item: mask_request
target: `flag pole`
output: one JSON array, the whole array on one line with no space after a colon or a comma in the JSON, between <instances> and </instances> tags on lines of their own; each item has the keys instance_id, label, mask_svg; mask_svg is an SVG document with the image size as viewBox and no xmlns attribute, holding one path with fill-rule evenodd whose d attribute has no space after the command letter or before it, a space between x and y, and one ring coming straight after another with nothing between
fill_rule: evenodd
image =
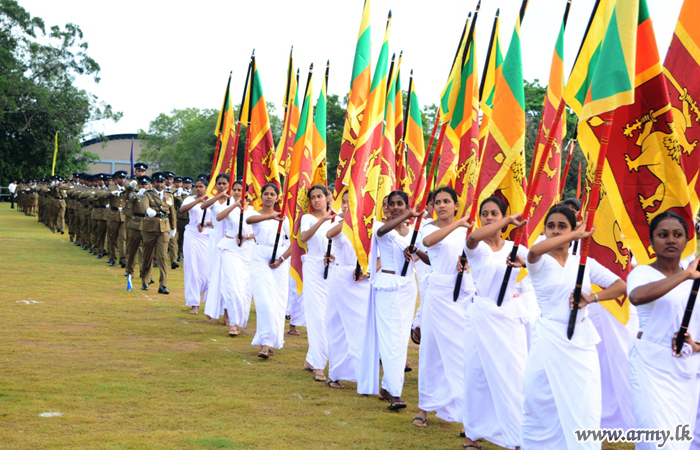
<instances>
[{"instance_id":1,"label":"flag pole","mask_svg":"<svg viewBox=\"0 0 700 450\"><path fill-rule=\"evenodd\" d=\"M210 179L213 178L219 156L221 140L221 135L223 131L224 126L223 119L224 117L226 104L229 97L231 79L232 77L232 71L230 71L229 77L225 94L224 100L220 114L222 121L218 130L217 139L211 172Z\"/></svg>"},{"instance_id":2,"label":"flag pole","mask_svg":"<svg viewBox=\"0 0 700 450\"><path fill-rule=\"evenodd\" d=\"M588 200L586 231L590 231L593 226L596 211L599 202L602 174L610 137L614 115L614 110L605 113L605 126L600 144L595 174ZM580 301L583 279L590 246L591 237L589 236L582 241L580 259L575 289L573 295L573 306L571 310L567 332L568 339L571 340L574 333L577 315Z\"/></svg>"},{"instance_id":3,"label":"flag pole","mask_svg":"<svg viewBox=\"0 0 700 450\"><path fill-rule=\"evenodd\" d=\"M276 236L272 254L270 262L272 263L275 261L281 233L282 224L288 208L287 199L289 188L289 181L290 175L288 172L285 178L285 187L281 215L282 220L278 224L278 228ZM305 102L307 100L309 85L313 71L313 62L310 66L307 80L307 84L305 89L304 100ZM313 111L311 108L310 113ZM292 167L289 167L288 170Z\"/></svg>"},{"instance_id":4,"label":"flag pole","mask_svg":"<svg viewBox=\"0 0 700 450\"><path fill-rule=\"evenodd\" d=\"M402 187L398 180L404 180L406 176L405 145L405 139L407 132L411 104L413 77L413 70L411 70L409 78L408 93L406 108L403 115L404 115L402 135L399 145L399 150L397 155L399 159L399 170L397 174L397 183L401 189Z\"/></svg>"},{"instance_id":5,"label":"flag pole","mask_svg":"<svg viewBox=\"0 0 700 450\"><path fill-rule=\"evenodd\" d=\"M250 64L251 68L249 72L250 78L250 91L248 95L248 111L246 133L246 138L244 158L244 163L242 181L242 189L240 211L238 235L238 246L242 246L242 226L244 215L244 211L247 194L247 177L250 152L251 138L251 131L250 133L252 110L253 88L255 81L255 75L256 65L254 51L253 52ZM232 183L229 183L229 193L232 189ZM244 108L241 103L241 110Z\"/></svg>"},{"instance_id":6,"label":"flag pole","mask_svg":"<svg viewBox=\"0 0 700 450\"><path fill-rule=\"evenodd\" d=\"M559 128L566 103L562 96L552 125L533 179L533 183L529 187L526 202L522 216L522 222L529 219L535 195L545 167L550 155L553 143L556 137L555 129ZM506 269L497 300L497 307L502 305L512 271L513 267L509 264ZM522 240L524 232L524 226L519 226L516 232L516 235L509 258L510 262L515 262L519 246Z\"/></svg>"},{"instance_id":7,"label":"flag pole","mask_svg":"<svg viewBox=\"0 0 700 450\"><path fill-rule=\"evenodd\" d=\"M236 130L234 138L234 154L230 161L229 172L230 176L228 192L229 197L227 200L227 205L230 205L230 198L232 190L233 182L236 177L236 173L233 173L233 168L236 161L240 135L242 114L243 108L248 89L249 81L251 79L254 55L254 49L251 58L247 73L245 83L242 99L240 104L238 118L236 122ZM244 165L244 174L246 168ZM246 131L246 132L248 136L248 131ZM252 88L251 93L252 95ZM250 110L249 115L250 117Z\"/></svg>"},{"instance_id":8,"label":"flag pole","mask_svg":"<svg viewBox=\"0 0 700 450\"><path fill-rule=\"evenodd\" d=\"M689 323L693 312L695 303L700 285L700 279L695 279L693 283L680 328L679 329L675 340L676 348L675 356L680 357L681 352L685 339L685 334L688 330ZM700 270L700 264L697 269Z\"/></svg>"},{"instance_id":9,"label":"flag pole","mask_svg":"<svg viewBox=\"0 0 700 450\"><path fill-rule=\"evenodd\" d=\"M568 175L569 170L573 155L575 151L575 147L577 136L577 127L572 138L571 138L569 142L569 147L567 157L560 181L559 188L559 194L561 199L565 185Z\"/></svg>"}]
</instances>

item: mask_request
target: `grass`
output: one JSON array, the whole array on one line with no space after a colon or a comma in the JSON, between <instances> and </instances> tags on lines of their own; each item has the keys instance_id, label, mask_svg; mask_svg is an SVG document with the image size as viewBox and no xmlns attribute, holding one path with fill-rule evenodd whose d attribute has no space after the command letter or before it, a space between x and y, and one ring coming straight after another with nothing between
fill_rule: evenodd
<instances>
[{"instance_id":1,"label":"grass","mask_svg":"<svg viewBox=\"0 0 700 450\"><path fill-rule=\"evenodd\" d=\"M312 374L301 369L307 347L304 327L300 337L288 337L285 347L269 360L260 360L250 343L255 331L255 312L253 307L247 330L234 340L226 336L226 328L202 315L192 316L184 305L182 269L169 272L169 297L139 290L139 279L133 280L138 289L126 293L123 269L111 267L69 242L68 235L53 235L44 226L0 203L0 306L3 312L0 322L0 449L232 449L265 448L461 448L460 425L445 423L429 415L429 427L423 430L410 425L417 405L418 347L409 345L409 360L415 369L405 377L404 397L410 408L394 414L375 398L356 395L354 382L341 392L312 381ZM61 412L61 417L39 417L45 412ZM484 449L499 448L483 442Z\"/></svg>"}]
</instances>

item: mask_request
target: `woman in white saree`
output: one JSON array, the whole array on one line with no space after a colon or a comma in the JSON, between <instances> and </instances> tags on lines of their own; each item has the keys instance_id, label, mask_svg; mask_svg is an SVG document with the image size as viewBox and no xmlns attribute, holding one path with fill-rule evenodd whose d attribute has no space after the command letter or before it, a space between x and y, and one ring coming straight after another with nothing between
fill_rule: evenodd
<instances>
[{"instance_id":1,"label":"woman in white saree","mask_svg":"<svg viewBox=\"0 0 700 450\"><path fill-rule=\"evenodd\" d=\"M514 245L513 241L503 239L501 231L511 224L517 227L526 225L521 220L521 214L505 216L506 207L502 200L496 197L489 197L481 203L479 211L481 226L467 237L465 250L473 275L477 293L467 313L464 352L464 406L465 448L478 448L477 439L485 439L505 448L519 448L521 443L520 437L523 401L523 378L528 351L526 324L530 315L526 295L532 295L528 278L516 283L520 269L515 267L511 272L507 289L501 307L497 305L501 284L508 266L507 261ZM520 245L517 258L522 266L528 250Z\"/></svg>"},{"instance_id":2,"label":"woman in white saree","mask_svg":"<svg viewBox=\"0 0 700 450\"><path fill-rule=\"evenodd\" d=\"M687 424L690 436L694 430L700 392L700 344L693 341L700 336L700 316L696 304L685 337L680 357L676 357L675 339L683 317L694 280L700 278L698 269L699 257L684 270L680 263L681 255L688 241L687 226L684 220L675 213L667 211L656 216L650 223L650 240L657 259L650 265L636 267L628 276L628 293L630 301L636 306L639 318L639 332L631 347L629 367L633 409L636 429L670 430L675 440L667 440L665 447L654 441L636 443L636 448L644 450L660 448L678 450L690 449L690 442L677 439L676 428Z\"/></svg>"},{"instance_id":3,"label":"woman in white saree","mask_svg":"<svg viewBox=\"0 0 700 450\"><path fill-rule=\"evenodd\" d=\"M183 202L180 211L189 215L189 221L185 228L185 232L183 242L185 299L186 305L191 307L190 314L198 314L201 297L206 294L207 290L209 274L209 236L210 228L202 225L201 220L205 211L201 207L201 203L205 201L207 184L206 179L198 178L194 184L195 194L186 198Z\"/></svg>"},{"instance_id":4,"label":"woman in white saree","mask_svg":"<svg viewBox=\"0 0 700 450\"><path fill-rule=\"evenodd\" d=\"M257 356L266 359L275 354L271 348L281 349L284 343L285 310L287 303L289 272L289 258L291 254L291 249L289 245L289 222L287 218L282 218L280 212L275 210L280 190L275 184L265 184L261 190L263 206L259 212L246 218L247 223L252 225L256 243L252 254L251 271L252 290L256 311L256 333L251 344L262 346ZM271 262L273 250L277 236L278 224L283 220L275 261Z\"/></svg>"},{"instance_id":5,"label":"woman in white saree","mask_svg":"<svg viewBox=\"0 0 700 450\"><path fill-rule=\"evenodd\" d=\"M427 427L427 412L434 411L437 417L449 422L462 422L464 383L464 359L456 356L464 354L465 313L475 291L471 274L464 274L458 298L454 299L455 284L458 275L456 262L459 258L466 238L468 217L455 220L458 207L458 196L451 187L443 187L434 192L434 210L438 218L421 229L422 245L427 249L427 257L424 262L432 268L426 278L421 301L421 342L419 352L419 370L418 375L419 411L412 421L415 426ZM417 252L420 258L424 257L423 252Z\"/></svg>"},{"instance_id":6,"label":"woman in white saree","mask_svg":"<svg viewBox=\"0 0 700 450\"><path fill-rule=\"evenodd\" d=\"M572 340L567 339L567 329L581 255L570 255L568 249L572 241L589 237L595 230L585 231L585 220L577 225L575 214L565 205L556 205L545 216L545 240L531 247L527 259L527 269L531 278L542 315L536 322L524 376L524 399L521 435L523 450L601 449L601 442L577 442L574 430L599 429L601 417L601 383L599 362L596 347L600 339L591 321L587 319L586 303L616 299L625 292L626 283L591 258L587 260L582 286L580 308ZM591 293L591 283L607 288L597 293Z\"/></svg>"},{"instance_id":7,"label":"woman in white saree","mask_svg":"<svg viewBox=\"0 0 700 450\"><path fill-rule=\"evenodd\" d=\"M225 232L225 224L216 219L217 215L225 206L226 200L230 198L228 194L229 184L229 174L219 174L215 181L218 194L202 203L202 207L205 211L205 225L212 228L209 233L209 274L207 295L207 299L204 312L206 316L217 321L223 314L225 326L229 326L228 316L226 314L221 293L220 279L221 273L221 252L218 248L219 242L224 238Z\"/></svg>"}]
</instances>

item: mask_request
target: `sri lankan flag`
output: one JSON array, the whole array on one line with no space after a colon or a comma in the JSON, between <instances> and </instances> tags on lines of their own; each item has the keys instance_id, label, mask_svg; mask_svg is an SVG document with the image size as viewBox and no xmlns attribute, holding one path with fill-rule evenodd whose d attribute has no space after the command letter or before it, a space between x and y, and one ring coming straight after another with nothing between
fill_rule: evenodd
<instances>
[{"instance_id":1,"label":"sri lankan flag","mask_svg":"<svg viewBox=\"0 0 700 450\"><path fill-rule=\"evenodd\" d=\"M384 125L381 152L378 164L380 169L377 182L376 193L375 217L381 221L386 221L386 217L384 217L382 205L384 199L391 191L395 190L396 182L396 147L395 134L396 106L395 102L397 87L396 85L398 65L395 65L395 54L392 58L391 65L389 72L389 84L387 95L386 106L384 112Z\"/></svg>"},{"instance_id":2,"label":"sri lankan flag","mask_svg":"<svg viewBox=\"0 0 700 450\"><path fill-rule=\"evenodd\" d=\"M700 151L693 151L700 140L700 57L700 28L697 23L700 16L700 3L696 0L686 0L683 4L669 49L664 62L664 72L667 82L675 128L681 148L681 161L689 186L693 213L697 214L699 208L700 185L697 180L700 169Z\"/></svg>"},{"instance_id":3,"label":"sri lankan flag","mask_svg":"<svg viewBox=\"0 0 700 450\"><path fill-rule=\"evenodd\" d=\"M548 159L545 164L533 202L533 208L528 225L529 239L529 246L533 245L544 228L544 218L549 209L558 201L558 190L560 175L562 148L562 140L566 133L566 117L562 117L561 126L554 130L549 128L553 122L561 99L563 95L564 83L564 70L563 66L564 52L564 35L569 11L571 3L567 3L566 9L554 50L547 89L544 102L540 125L542 131L538 135L539 139L536 145L535 155L537 156L531 167L530 179L535 169L539 165L546 142L550 133L554 133L554 138Z\"/></svg>"},{"instance_id":4,"label":"sri lankan flag","mask_svg":"<svg viewBox=\"0 0 700 450\"><path fill-rule=\"evenodd\" d=\"M327 110L327 88L329 69L329 61L326 67L325 75L317 102L314 120L313 145L312 144L313 156L313 168L314 172L312 181L312 185L320 185L327 186L327 162L326 155L327 151L326 130L327 120L326 122Z\"/></svg>"},{"instance_id":5,"label":"sri lankan flag","mask_svg":"<svg viewBox=\"0 0 700 450\"><path fill-rule=\"evenodd\" d=\"M303 286L302 267L301 256L306 252L306 245L300 241L300 227L301 217L309 211L308 189L312 186L313 166L313 154L312 149L314 137L313 108L311 96L313 90L312 83L312 74L310 70L300 117L299 126L290 162L287 202L287 211L293 232L291 262L291 276L296 281L297 293L301 295Z\"/></svg>"},{"instance_id":6,"label":"sri lankan flag","mask_svg":"<svg viewBox=\"0 0 700 450\"><path fill-rule=\"evenodd\" d=\"M287 173L287 166L290 162L291 154L295 141L300 112L299 110L298 87L299 75L298 68L295 76L294 71L293 56L292 58L293 47L290 51L287 76L287 81L283 103L285 110L283 125L283 130L276 152L276 158L278 165L279 172L286 177Z\"/></svg>"},{"instance_id":7,"label":"sri lankan flag","mask_svg":"<svg viewBox=\"0 0 700 450\"><path fill-rule=\"evenodd\" d=\"M396 87L394 95L395 123L394 123L396 151L395 161L396 163L395 172L396 178L395 189L402 189L406 175L406 159L404 139L404 116L403 93L401 87L401 74L400 69L402 57L402 52L400 53L398 66L399 68L396 77Z\"/></svg>"},{"instance_id":8,"label":"sri lankan flag","mask_svg":"<svg viewBox=\"0 0 700 450\"><path fill-rule=\"evenodd\" d=\"M682 111L674 111L669 101L669 93L662 70L652 23L645 0L639 0L635 67L634 104L617 107L615 112L603 176L603 181L621 226L621 232L626 238L639 264L649 264L655 256L649 237L649 222L660 213L670 209L679 214L689 223L693 223L694 216L690 204L686 177L681 164L681 153L692 151L690 144L684 148L684 136L679 133L674 120L676 116L684 120ZM603 128L600 116L593 116L581 122L579 126L580 142L585 151L598 147ZM691 239L683 256L688 256L696 251L695 239ZM694 227L689 227L690 236L694 237Z\"/></svg>"},{"instance_id":9,"label":"sri lankan flag","mask_svg":"<svg viewBox=\"0 0 700 450\"><path fill-rule=\"evenodd\" d=\"M353 65L350 88L339 157L334 192L333 208L337 211L341 210L342 195L348 187L349 164L354 154L367 101L370 92L371 80L371 70L370 66L371 52L370 1L365 0Z\"/></svg>"},{"instance_id":10,"label":"sri lankan flag","mask_svg":"<svg viewBox=\"0 0 700 450\"><path fill-rule=\"evenodd\" d=\"M459 92L460 80L462 69L462 56L465 50L468 37L467 32L470 26L471 12L470 12L466 21L458 46L446 84L441 94L438 115L442 124L447 124L451 120L452 114L456 104Z\"/></svg>"},{"instance_id":11,"label":"sri lankan flag","mask_svg":"<svg viewBox=\"0 0 700 450\"><path fill-rule=\"evenodd\" d=\"M415 81L411 80L407 103L407 112L405 124L405 136L404 140L406 159L406 172L401 189L407 193L408 197L414 199L415 204L420 204L423 194L425 188L426 178L425 170L422 170L422 165L425 158L425 146L421 113L420 106L415 88Z\"/></svg>"},{"instance_id":12,"label":"sri lankan flag","mask_svg":"<svg viewBox=\"0 0 700 450\"><path fill-rule=\"evenodd\" d=\"M488 129L488 137L483 151L480 175L482 184L478 204L498 191L507 204L508 214L514 214L523 210L525 202L523 183L525 176L524 151L525 129L525 114L524 91L520 37L520 27L528 0L524 0L517 18L507 54L500 72L496 78L492 114Z\"/></svg>"},{"instance_id":13,"label":"sri lankan flag","mask_svg":"<svg viewBox=\"0 0 700 450\"><path fill-rule=\"evenodd\" d=\"M500 24L499 14L500 10L497 10L494 20L485 63L484 71L481 82L479 95L482 114L479 132L479 148L482 153L488 137L488 129L490 118L492 114L492 109L495 92L496 79L500 76L502 65L504 60L500 44Z\"/></svg>"},{"instance_id":14,"label":"sri lankan flag","mask_svg":"<svg viewBox=\"0 0 700 450\"><path fill-rule=\"evenodd\" d=\"M349 213L345 215L343 231L353 244L360 265L366 272L372 236L373 225L375 217L374 213L377 196L383 135L383 121L386 102L387 82L387 69L389 54L389 36L391 17L390 12L384 40L376 66L359 135L356 142L357 146L351 162L348 190L349 194Z\"/></svg>"},{"instance_id":15,"label":"sri lankan flag","mask_svg":"<svg viewBox=\"0 0 700 450\"><path fill-rule=\"evenodd\" d=\"M215 131L217 138L217 155L215 155L215 161L211 179L207 188L207 196L211 197L218 194L215 181L217 176L222 173L227 173L235 177L236 171L236 150L235 146L236 136L235 114L233 106L230 96L230 87L231 77L230 75ZM233 170L231 170L231 163L233 163Z\"/></svg>"},{"instance_id":16,"label":"sri lankan flag","mask_svg":"<svg viewBox=\"0 0 700 450\"><path fill-rule=\"evenodd\" d=\"M261 188L268 183L273 183L280 187L277 163L275 156L275 151L269 118L255 58L253 58L253 66L250 86L247 95L243 112L243 117L248 117L249 125L246 130L250 137L250 146L247 170L248 174L246 178L248 186L247 198L256 210L262 207ZM246 109L250 107L250 112Z\"/></svg>"}]
</instances>

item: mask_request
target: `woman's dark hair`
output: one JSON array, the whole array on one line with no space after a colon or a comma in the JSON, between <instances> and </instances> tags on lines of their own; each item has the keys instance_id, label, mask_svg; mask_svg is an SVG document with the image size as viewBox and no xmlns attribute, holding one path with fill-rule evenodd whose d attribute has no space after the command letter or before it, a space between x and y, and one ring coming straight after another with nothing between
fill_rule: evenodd
<instances>
[{"instance_id":1,"label":"woman's dark hair","mask_svg":"<svg viewBox=\"0 0 700 450\"><path fill-rule=\"evenodd\" d=\"M326 187L322 185L318 185L318 184L313 186L308 190L307 194L310 200L311 196L311 192L314 190L321 190L326 198L329 194L329 193Z\"/></svg>"},{"instance_id":2,"label":"woman's dark hair","mask_svg":"<svg viewBox=\"0 0 700 450\"><path fill-rule=\"evenodd\" d=\"M574 208L577 212L581 210L581 202L578 200L574 198L570 198L565 200L560 204L564 205L569 206Z\"/></svg>"},{"instance_id":3,"label":"woman's dark hair","mask_svg":"<svg viewBox=\"0 0 700 450\"><path fill-rule=\"evenodd\" d=\"M669 210L667 210L654 217L651 221L649 225L650 233L650 241L653 241L653 234L655 230L658 226L661 221L667 219L675 219L680 223L684 230L686 238L687 240L688 234L688 229L686 221L682 217L676 213Z\"/></svg>"},{"instance_id":4,"label":"woman's dark hair","mask_svg":"<svg viewBox=\"0 0 700 450\"><path fill-rule=\"evenodd\" d=\"M193 185L197 183L197 182L201 182L205 187L208 185L208 180L205 178L197 178L193 184Z\"/></svg>"},{"instance_id":5,"label":"woman's dark hair","mask_svg":"<svg viewBox=\"0 0 700 450\"><path fill-rule=\"evenodd\" d=\"M438 196L437 195L444 192L449 194L455 204L459 203L458 202L458 196L455 190L452 188L448 186L443 186L434 191L433 199L434 199ZM433 194L432 191L431 194Z\"/></svg>"},{"instance_id":6,"label":"woman's dark hair","mask_svg":"<svg viewBox=\"0 0 700 450\"><path fill-rule=\"evenodd\" d=\"M267 188L272 188L279 197L279 188L276 184L270 183L266 183L261 189L261 196L263 192L264 193Z\"/></svg>"},{"instance_id":7,"label":"woman's dark hair","mask_svg":"<svg viewBox=\"0 0 700 450\"><path fill-rule=\"evenodd\" d=\"M505 218L507 209L504 203L500 198L495 196L491 196L483 201L480 206L479 211L479 215L481 215L483 209L485 204L491 202L495 203Z\"/></svg>"},{"instance_id":8,"label":"woman's dark hair","mask_svg":"<svg viewBox=\"0 0 700 450\"><path fill-rule=\"evenodd\" d=\"M406 205L408 206L409 205L408 201L408 197L406 193L400 190L396 190L391 192L390 192L387 197L387 201L390 201L392 197L397 196L401 197Z\"/></svg>"},{"instance_id":9,"label":"woman's dark hair","mask_svg":"<svg viewBox=\"0 0 700 450\"><path fill-rule=\"evenodd\" d=\"M430 191L427 198L426 203L427 204L428 204L432 201L433 201L436 195L436 191Z\"/></svg>"},{"instance_id":10,"label":"woman's dark hair","mask_svg":"<svg viewBox=\"0 0 700 450\"><path fill-rule=\"evenodd\" d=\"M232 187L238 185L240 185L242 189L243 188L243 184L241 179L237 179L233 182Z\"/></svg>"},{"instance_id":11,"label":"woman's dark hair","mask_svg":"<svg viewBox=\"0 0 700 450\"><path fill-rule=\"evenodd\" d=\"M218 184L219 179L224 178L228 181L230 182L230 177L229 175L225 173L222 173L216 176L215 182L217 182Z\"/></svg>"},{"instance_id":12,"label":"woman's dark hair","mask_svg":"<svg viewBox=\"0 0 700 450\"><path fill-rule=\"evenodd\" d=\"M554 214L560 214L564 215L570 224L572 230L576 228L576 215L567 205L563 204L559 204L552 207L547 213L545 217L545 226L550 216Z\"/></svg>"}]
</instances>

